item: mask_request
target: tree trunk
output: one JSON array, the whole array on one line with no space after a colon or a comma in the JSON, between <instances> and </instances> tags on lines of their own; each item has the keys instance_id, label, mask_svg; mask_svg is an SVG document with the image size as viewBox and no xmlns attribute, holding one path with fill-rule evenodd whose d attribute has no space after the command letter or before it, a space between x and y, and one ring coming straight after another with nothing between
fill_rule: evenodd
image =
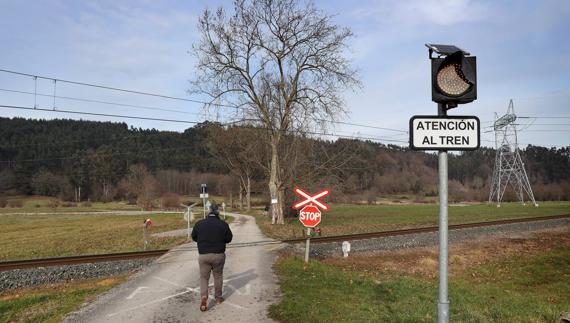
<instances>
[{"instance_id":1,"label":"tree trunk","mask_svg":"<svg viewBox=\"0 0 570 323\"><path fill-rule=\"evenodd\" d=\"M247 183L246 200L246 206L248 211L251 210L251 181L249 175L247 178Z\"/></svg>"},{"instance_id":2,"label":"tree trunk","mask_svg":"<svg viewBox=\"0 0 570 323\"><path fill-rule=\"evenodd\" d=\"M271 162L269 184L270 197L272 201L271 206L272 224L284 224L283 209L283 194L279 192L281 184L279 174L279 161L278 148L279 140L276 138L272 138L271 143ZM277 204L272 202L277 199Z\"/></svg>"},{"instance_id":3,"label":"tree trunk","mask_svg":"<svg viewBox=\"0 0 570 323\"><path fill-rule=\"evenodd\" d=\"M239 208L242 209L243 209L243 197L242 190L243 192L242 186L240 183L239 194Z\"/></svg>"}]
</instances>

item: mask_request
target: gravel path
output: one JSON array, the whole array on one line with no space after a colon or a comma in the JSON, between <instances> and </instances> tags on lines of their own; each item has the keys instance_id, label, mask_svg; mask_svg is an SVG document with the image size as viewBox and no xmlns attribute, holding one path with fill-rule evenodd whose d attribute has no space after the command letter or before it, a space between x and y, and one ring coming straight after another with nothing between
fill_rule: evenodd
<instances>
[{"instance_id":1,"label":"gravel path","mask_svg":"<svg viewBox=\"0 0 570 323\"><path fill-rule=\"evenodd\" d=\"M557 219L555 220L550 220L531 222L500 225L484 227L454 230L449 230L449 242L452 243L480 239L492 236L510 235L516 233L527 232L552 228L570 227L570 219ZM351 245L351 253L358 252L368 252L418 247L432 246L438 244L438 232L425 233L415 234L350 241ZM342 242L327 243L311 244L310 256L342 256ZM304 243L298 243L293 248L294 252L300 254L304 254Z\"/></svg>"},{"instance_id":2,"label":"gravel path","mask_svg":"<svg viewBox=\"0 0 570 323\"><path fill-rule=\"evenodd\" d=\"M17 269L0 272L0 293L7 290L45 284L51 284L66 281L80 279L98 278L112 276L117 274L139 270L155 260L152 258L137 260L129 260L83 264L59 266L53 266L23 269Z\"/></svg>"},{"instance_id":3,"label":"gravel path","mask_svg":"<svg viewBox=\"0 0 570 323\"><path fill-rule=\"evenodd\" d=\"M188 243L175 248L139 273L127 282L98 297L96 301L67 316L64 322L212 322L273 322L267 316L267 307L279 299L279 290L272 270L272 266L277 257L277 250L281 245L255 246L244 248L228 248L224 273L224 291L225 303L218 305L211 299L209 311L203 313L199 311L199 273L195 243ZM257 226L253 217L244 215L232 214L235 219L230 225L234 234L234 243L245 243L254 241L267 240Z\"/></svg>"}]
</instances>

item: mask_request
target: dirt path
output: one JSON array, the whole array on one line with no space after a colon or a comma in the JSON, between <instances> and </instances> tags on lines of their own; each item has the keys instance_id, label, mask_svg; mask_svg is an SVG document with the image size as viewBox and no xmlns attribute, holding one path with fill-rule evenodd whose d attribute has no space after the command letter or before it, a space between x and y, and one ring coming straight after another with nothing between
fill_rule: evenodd
<instances>
[{"instance_id":1,"label":"dirt path","mask_svg":"<svg viewBox=\"0 0 570 323\"><path fill-rule=\"evenodd\" d=\"M278 300L278 288L271 268L276 258L276 251L280 246L274 245L228 248L224 276L224 296L227 301L216 307L210 299L210 310L204 313L199 311L199 275L196 250L186 250L190 247L196 247L193 243L184 245L162 257L154 264L126 283L99 297L95 302L68 316L65 322L236 322L272 322L267 317L267 306ZM235 243L258 241L267 239L258 228L253 217L231 213L236 219L231 225Z\"/></svg>"}]
</instances>

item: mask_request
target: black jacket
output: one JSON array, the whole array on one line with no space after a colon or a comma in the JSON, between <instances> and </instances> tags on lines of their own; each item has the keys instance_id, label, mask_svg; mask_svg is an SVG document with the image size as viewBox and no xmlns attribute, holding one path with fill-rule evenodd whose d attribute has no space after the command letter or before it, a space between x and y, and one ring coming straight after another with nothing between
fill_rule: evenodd
<instances>
[{"instance_id":1,"label":"black jacket","mask_svg":"<svg viewBox=\"0 0 570 323\"><path fill-rule=\"evenodd\" d=\"M209 216L204 219L197 222L193 228L192 233L192 238L198 245L199 254L216 253L224 253L226 248L226 243L230 243L233 237L233 235L228 224L217 216Z\"/></svg>"}]
</instances>

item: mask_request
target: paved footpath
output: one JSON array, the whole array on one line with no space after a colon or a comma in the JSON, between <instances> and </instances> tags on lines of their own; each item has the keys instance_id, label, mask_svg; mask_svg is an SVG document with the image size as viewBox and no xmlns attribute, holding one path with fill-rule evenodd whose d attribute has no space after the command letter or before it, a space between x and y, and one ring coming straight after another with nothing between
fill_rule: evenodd
<instances>
[{"instance_id":1,"label":"paved footpath","mask_svg":"<svg viewBox=\"0 0 570 323\"><path fill-rule=\"evenodd\" d=\"M236 322L272 322L267 316L267 307L278 300L278 288L271 268L276 258L276 250L281 246L274 244L231 248L232 243L239 243L268 240L258 228L253 217L239 214L231 214L235 219L230 226L234 234L233 242L228 245L226 263L224 273L224 295L226 302L216 306L213 297L213 277L210 278L211 297L208 312L199 312L199 273L197 259L196 243L184 244L160 258L152 265L124 284L99 297L96 301L69 315L64 322Z\"/></svg>"}]
</instances>

